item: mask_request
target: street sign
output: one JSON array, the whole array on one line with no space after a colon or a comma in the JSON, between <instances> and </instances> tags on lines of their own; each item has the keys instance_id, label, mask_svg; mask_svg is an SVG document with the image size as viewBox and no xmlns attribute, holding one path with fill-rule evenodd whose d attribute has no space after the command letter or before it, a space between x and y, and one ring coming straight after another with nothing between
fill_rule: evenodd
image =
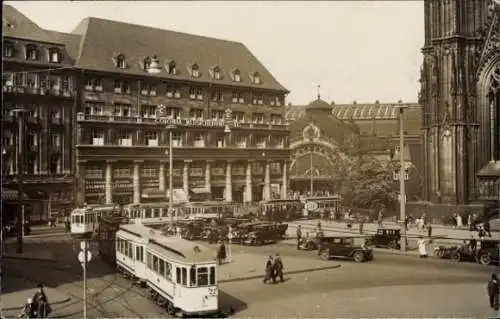
<instances>
[{"instance_id":1,"label":"street sign","mask_svg":"<svg viewBox=\"0 0 500 319\"><path fill-rule=\"evenodd\" d=\"M231 240L233 239L233 235L232 232L229 232L228 235L228 239Z\"/></svg>"},{"instance_id":2,"label":"street sign","mask_svg":"<svg viewBox=\"0 0 500 319\"><path fill-rule=\"evenodd\" d=\"M80 251L78 255L78 259L82 264L85 263L85 253L84 251ZM89 262L92 258L92 253L90 251L86 251L87 257L87 262Z\"/></svg>"},{"instance_id":3,"label":"street sign","mask_svg":"<svg viewBox=\"0 0 500 319\"><path fill-rule=\"evenodd\" d=\"M307 202L305 205L306 210L309 211L313 211L317 209L318 208L318 204L315 202Z\"/></svg>"}]
</instances>

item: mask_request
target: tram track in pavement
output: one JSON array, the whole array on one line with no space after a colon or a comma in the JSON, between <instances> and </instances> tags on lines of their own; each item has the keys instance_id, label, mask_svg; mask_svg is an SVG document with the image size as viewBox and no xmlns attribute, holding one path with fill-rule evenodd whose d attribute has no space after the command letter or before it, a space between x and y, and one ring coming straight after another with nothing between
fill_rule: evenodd
<instances>
[{"instance_id":1,"label":"tram track in pavement","mask_svg":"<svg viewBox=\"0 0 500 319\"><path fill-rule=\"evenodd\" d=\"M124 284L120 283L119 279L123 276L117 273L109 280L99 279L106 284L87 298L87 305L90 306L88 310L94 310L101 316L110 318L121 317L124 315L116 312L111 312L105 309L106 304L114 302L118 304L132 315L140 318L143 315L128 305L127 299L123 300L119 299L126 297L127 293L149 300L148 295L145 291L135 290L136 286L134 283ZM64 288L63 292L73 300L58 307L58 311L66 309L83 302L82 296L71 292ZM64 275L68 276L68 267L55 267L40 263L37 268L46 270L57 273L58 276ZM9 275L20 277L37 284L41 281L33 275L22 273L15 273L16 269L14 267L14 271L9 270ZM78 281L78 277L74 279L74 273L72 278L67 278L73 281L70 285L83 289L83 283ZM111 297L102 297L106 291L112 289L114 293ZM78 311L64 316L69 317L80 315L82 311ZM116 288L123 290L116 294ZM51 287L50 283L45 286Z\"/></svg>"}]
</instances>

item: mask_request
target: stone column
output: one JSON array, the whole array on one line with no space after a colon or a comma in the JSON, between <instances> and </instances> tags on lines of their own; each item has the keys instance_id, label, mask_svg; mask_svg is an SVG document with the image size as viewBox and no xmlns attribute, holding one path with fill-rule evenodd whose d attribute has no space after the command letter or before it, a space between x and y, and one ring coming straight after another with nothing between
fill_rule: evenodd
<instances>
[{"instance_id":1,"label":"stone column","mask_svg":"<svg viewBox=\"0 0 500 319\"><path fill-rule=\"evenodd\" d=\"M112 204L112 161L106 161L105 174L105 204Z\"/></svg>"},{"instance_id":2,"label":"stone column","mask_svg":"<svg viewBox=\"0 0 500 319\"><path fill-rule=\"evenodd\" d=\"M166 188L165 171L165 161L160 161L159 172L159 190L164 191Z\"/></svg>"},{"instance_id":3,"label":"stone column","mask_svg":"<svg viewBox=\"0 0 500 319\"><path fill-rule=\"evenodd\" d=\"M244 195L244 202L251 202L253 201L252 180L252 163L250 162L247 163L246 172L246 179Z\"/></svg>"},{"instance_id":4,"label":"stone column","mask_svg":"<svg viewBox=\"0 0 500 319\"><path fill-rule=\"evenodd\" d=\"M189 195L189 161L184 161L183 174L183 189L186 195Z\"/></svg>"},{"instance_id":5,"label":"stone column","mask_svg":"<svg viewBox=\"0 0 500 319\"><path fill-rule=\"evenodd\" d=\"M271 199L271 188L270 167L270 163L268 160L265 165L265 175L264 179L263 196L263 200L266 201L267 201Z\"/></svg>"},{"instance_id":6,"label":"stone column","mask_svg":"<svg viewBox=\"0 0 500 319\"><path fill-rule=\"evenodd\" d=\"M288 195L288 164L285 160L283 163L282 171L283 169L282 176L282 180L283 178L282 185L282 194L281 198L285 200L287 199Z\"/></svg>"},{"instance_id":7,"label":"stone column","mask_svg":"<svg viewBox=\"0 0 500 319\"><path fill-rule=\"evenodd\" d=\"M225 188L224 197L226 201L232 201L232 167L231 162L228 161L226 165L226 179Z\"/></svg>"},{"instance_id":8,"label":"stone column","mask_svg":"<svg viewBox=\"0 0 500 319\"><path fill-rule=\"evenodd\" d=\"M205 171L205 188L207 192L207 193L211 194L211 162L209 161L206 162Z\"/></svg>"},{"instance_id":9,"label":"stone column","mask_svg":"<svg viewBox=\"0 0 500 319\"><path fill-rule=\"evenodd\" d=\"M135 160L133 164L133 203L135 204L139 204L141 200L140 176L140 163L143 161L139 161Z\"/></svg>"}]
</instances>

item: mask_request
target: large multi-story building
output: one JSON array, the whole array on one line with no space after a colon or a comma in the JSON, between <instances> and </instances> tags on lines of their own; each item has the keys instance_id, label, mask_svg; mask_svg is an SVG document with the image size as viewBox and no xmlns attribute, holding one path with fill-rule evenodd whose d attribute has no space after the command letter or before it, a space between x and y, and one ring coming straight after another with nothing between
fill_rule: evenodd
<instances>
[{"instance_id":1,"label":"large multi-story building","mask_svg":"<svg viewBox=\"0 0 500 319\"><path fill-rule=\"evenodd\" d=\"M40 151L47 161L61 159L54 167L48 164L51 172L76 176L75 185L80 203L136 203L159 195L164 199L168 194L168 166L169 134L172 133L173 159L173 187L183 189L184 193L201 192L230 201L249 202L287 194L287 170L290 154L288 144L289 129L283 118L286 90L242 43L175 32L95 18L86 18L69 35L43 30L12 7L4 6L4 23L10 23L18 38L26 38L27 44L35 44L40 52L39 59L50 59L44 62L31 63L29 53L21 40L14 42L20 53L18 57L22 65L35 65L43 70L40 74L71 74L75 78L68 87L63 77L57 87L62 92L59 96L28 93L29 81L21 82L12 81L12 98L17 97L26 104L31 99L40 105L46 103L43 113L35 113L30 116L36 119L48 118L44 123L53 130L58 129L63 132L58 139L41 127L37 138L52 146L60 145L60 157L55 158L54 152ZM51 34L61 42L60 46L36 44L33 34ZM65 55L58 63L51 61L53 46ZM47 178L38 167L27 174L43 181ZM48 115L48 109L58 111L57 115ZM23 93L18 93L16 86L24 87ZM49 90L57 85L49 80ZM66 89L71 90L71 95L66 97Z\"/></svg>"},{"instance_id":2,"label":"large multi-story building","mask_svg":"<svg viewBox=\"0 0 500 319\"><path fill-rule=\"evenodd\" d=\"M77 51L67 45L73 35L43 30L16 10L9 6L3 6L2 113L2 198L5 205L4 211L9 219L16 210L8 204L15 204L21 160L24 160L24 193L30 198L28 207L33 219L36 220L47 214L47 209L50 205L54 211L63 211L73 206L73 187L72 171L74 158L72 132L74 125L73 117L77 95L77 88L75 80L75 73L72 68ZM21 139L19 135L19 126L23 126ZM18 146L24 143L24 153Z\"/></svg>"},{"instance_id":3,"label":"large multi-story building","mask_svg":"<svg viewBox=\"0 0 500 319\"><path fill-rule=\"evenodd\" d=\"M421 73L421 98L423 106L424 154L427 163L425 173L425 190L426 198L434 203L461 205L469 205L478 200L496 201L500 199L500 54L499 46L500 12L498 1L488 0L469 1L461 0L457 1L425 0L425 43L423 49L424 60Z\"/></svg>"}]
</instances>

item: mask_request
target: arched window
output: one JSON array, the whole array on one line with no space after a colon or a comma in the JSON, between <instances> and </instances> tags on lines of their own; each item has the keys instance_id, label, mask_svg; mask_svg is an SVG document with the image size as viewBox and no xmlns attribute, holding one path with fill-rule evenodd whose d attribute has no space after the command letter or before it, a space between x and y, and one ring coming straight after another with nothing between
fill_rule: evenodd
<instances>
[{"instance_id":1,"label":"arched window","mask_svg":"<svg viewBox=\"0 0 500 319\"><path fill-rule=\"evenodd\" d=\"M200 75L198 63L197 65L196 63L192 65L191 69L191 73L192 77L198 78Z\"/></svg>"},{"instance_id":2,"label":"arched window","mask_svg":"<svg viewBox=\"0 0 500 319\"><path fill-rule=\"evenodd\" d=\"M38 50L36 46L31 44L26 46L26 60L34 61L38 60Z\"/></svg>"},{"instance_id":3,"label":"arched window","mask_svg":"<svg viewBox=\"0 0 500 319\"><path fill-rule=\"evenodd\" d=\"M234 82L240 82L241 80L241 74L239 70L240 69L235 69L233 72L233 78Z\"/></svg>"},{"instance_id":4,"label":"arched window","mask_svg":"<svg viewBox=\"0 0 500 319\"><path fill-rule=\"evenodd\" d=\"M118 68L125 69L127 67L126 62L125 56L123 54L119 54L116 58L116 65Z\"/></svg>"},{"instance_id":5,"label":"arched window","mask_svg":"<svg viewBox=\"0 0 500 319\"><path fill-rule=\"evenodd\" d=\"M49 62L54 63L59 63L61 59L61 56L59 48L55 48L55 47L49 49Z\"/></svg>"}]
</instances>

